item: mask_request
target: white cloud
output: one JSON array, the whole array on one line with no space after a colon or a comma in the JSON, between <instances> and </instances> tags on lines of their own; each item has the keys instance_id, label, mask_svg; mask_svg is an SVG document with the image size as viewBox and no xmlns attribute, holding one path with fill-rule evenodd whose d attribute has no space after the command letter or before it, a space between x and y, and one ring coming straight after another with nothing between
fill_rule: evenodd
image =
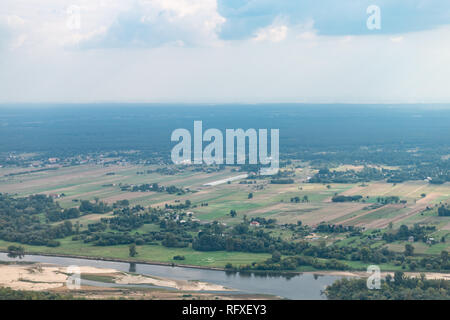
<instances>
[{"instance_id":1,"label":"white cloud","mask_svg":"<svg viewBox=\"0 0 450 320\"><path fill-rule=\"evenodd\" d=\"M258 30L253 38L254 41L259 42L267 41L272 42L281 42L291 37L296 39L300 41L314 41L318 39L317 31L314 27L314 19L309 19L302 23L298 23L292 26L289 22L288 19L282 16L278 16L280 17L276 17L272 24L266 27L262 28Z\"/></svg>"},{"instance_id":2,"label":"white cloud","mask_svg":"<svg viewBox=\"0 0 450 320\"><path fill-rule=\"evenodd\" d=\"M325 36L316 31L313 19L300 24L293 24L280 16L268 26L259 29L254 38L246 40L226 41L220 40L217 35L225 20L218 12L215 0L77 0L81 10L81 26L78 31L67 28L67 7L73 4L73 0L42 0L46 5L29 9L22 0L2 0L8 10L0 19L0 101L106 101L219 102L302 101L323 102L450 101L450 94L447 83L450 76L450 27L406 34ZM74 50L88 48L93 50Z\"/></svg>"},{"instance_id":3,"label":"white cloud","mask_svg":"<svg viewBox=\"0 0 450 320\"><path fill-rule=\"evenodd\" d=\"M256 41L263 41L280 42L287 38L288 28L286 25L272 25L262 29L258 30L254 39Z\"/></svg>"},{"instance_id":4,"label":"white cloud","mask_svg":"<svg viewBox=\"0 0 450 320\"><path fill-rule=\"evenodd\" d=\"M217 5L215 0L141 0L119 13L108 27L106 31L81 44L89 48L104 47L153 47L167 44L182 45L213 45L218 42L217 32L226 20L217 13Z\"/></svg>"},{"instance_id":5,"label":"white cloud","mask_svg":"<svg viewBox=\"0 0 450 320\"><path fill-rule=\"evenodd\" d=\"M158 45L173 42L200 45L212 45L218 41L217 33L225 20L217 11L217 0L65 0L42 0L38 6L24 6L24 0L2 0L2 5L9 9L2 29L9 29L20 24L26 37L22 37L23 45L31 47L49 47L68 46L96 48L101 47L122 47L137 45L144 47ZM70 28L69 19L73 18L74 12L67 9L76 6L79 10L80 29ZM11 35L9 30L10 35L19 38L18 34ZM26 16L25 20L19 16ZM0 29L2 25L0 20Z\"/></svg>"}]
</instances>

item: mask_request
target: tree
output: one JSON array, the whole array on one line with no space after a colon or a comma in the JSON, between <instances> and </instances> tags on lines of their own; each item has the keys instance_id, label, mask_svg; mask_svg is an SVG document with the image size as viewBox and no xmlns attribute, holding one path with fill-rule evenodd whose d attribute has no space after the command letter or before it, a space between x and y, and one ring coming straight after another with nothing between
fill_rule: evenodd
<instances>
[{"instance_id":1,"label":"tree","mask_svg":"<svg viewBox=\"0 0 450 320\"><path fill-rule=\"evenodd\" d=\"M414 252L414 247L410 244L406 244L405 246L405 250L404 252L405 256L413 256Z\"/></svg>"},{"instance_id":2,"label":"tree","mask_svg":"<svg viewBox=\"0 0 450 320\"><path fill-rule=\"evenodd\" d=\"M272 261L275 262L280 262L281 258L281 253L278 251L274 251L272 254Z\"/></svg>"},{"instance_id":3,"label":"tree","mask_svg":"<svg viewBox=\"0 0 450 320\"><path fill-rule=\"evenodd\" d=\"M230 215L232 218L236 217L237 213L235 210L230 210Z\"/></svg>"},{"instance_id":4,"label":"tree","mask_svg":"<svg viewBox=\"0 0 450 320\"><path fill-rule=\"evenodd\" d=\"M129 248L129 256L131 257L135 257L138 253L136 247L136 243L135 245L134 243L130 245Z\"/></svg>"},{"instance_id":5,"label":"tree","mask_svg":"<svg viewBox=\"0 0 450 320\"><path fill-rule=\"evenodd\" d=\"M167 247L177 247L179 246L179 242L177 238L174 234L169 232L169 233L166 234L165 238L162 242L162 246L163 245Z\"/></svg>"},{"instance_id":6,"label":"tree","mask_svg":"<svg viewBox=\"0 0 450 320\"><path fill-rule=\"evenodd\" d=\"M23 247L21 246L10 245L7 249L8 251L8 257L13 258L19 257L21 259L24 255L25 251Z\"/></svg>"},{"instance_id":7,"label":"tree","mask_svg":"<svg viewBox=\"0 0 450 320\"><path fill-rule=\"evenodd\" d=\"M366 247L363 247L360 251L360 257L361 261L366 262L370 261L369 260L370 254L370 249Z\"/></svg>"},{"instance_id":8,"label":"tree","mask_svg":"<svg viewBox=\"0 0 450 320\"><path fill-rule=\"evenodd\" d=\"M253 193L249 193L248 195L248 199L252 199L253 197Z\"/></svg>"},{"instance_id":9,"label":"tree","mask_svg":"<svg viewBox=\"0 0 450 320\"><path fill-rule=\"evenodd\" d=\"M388 284L393 281L393 278L391 274L387 274L385 278L386 283Z\"/></svg>"},{"instance_id":10,"label":"tree","mask_svg":"<svg viewBox=\"0 0 450 320\"><path fill-rule=\"evenodd\" d=\"M394 274L394 281L397 286L402 284L402 283L404 279L404 273L400 271L396 271Z\"/></svg>"},{"instance_id":11,"label":"tree","mask_svg":"<svg viewBox=\"0 0 450 320\"><path fill-rule=\"evenodd\" d=\"M443 263L446 264L448 261L448 252L444 250L441 253L441 258Z\"/></svg>"}]
</instances>

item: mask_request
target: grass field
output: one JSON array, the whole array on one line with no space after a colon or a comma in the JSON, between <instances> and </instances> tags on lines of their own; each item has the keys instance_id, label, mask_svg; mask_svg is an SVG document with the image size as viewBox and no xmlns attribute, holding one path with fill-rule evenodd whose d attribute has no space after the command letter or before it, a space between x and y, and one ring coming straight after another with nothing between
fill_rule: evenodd
<instances>
[{"instance_id":1,"label":"grass field","mask_svg":"<svg viewBox=\"0 0 450 320\"><path fill-rule=\"evenodd\" d=\"M259 254L236 252L227 252L223 251L213 252L205 252L195 251L191 248L168 248L157 245L149 245L137 246L138 255L134 258L129 258L129 249L127 245L105 246L105 247L86 244L67 238L60 240L61 246L56 248L52 248L44 246L35 246L23 245L26 252L31 253L59 254L79 256L109 258L117 259L156 262L161 262L210 267L223 267L228 263L235 265L248 264L265 260L271 256L268 254ZM0 240L0 249L5 250L11 243ZM185 261L173 260L173 256L185 256Z\"/></svg>"}]
</instances>

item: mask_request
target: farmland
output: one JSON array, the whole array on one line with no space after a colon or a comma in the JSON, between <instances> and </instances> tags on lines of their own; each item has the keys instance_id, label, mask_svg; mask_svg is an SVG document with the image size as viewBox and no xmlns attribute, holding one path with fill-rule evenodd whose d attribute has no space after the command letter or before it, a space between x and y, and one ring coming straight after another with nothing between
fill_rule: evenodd
<instances>
[{"instance_id":1,"label":"farmland","mask_svg":"<svg viewBox=\"0 0 450 320\"><path fill-rule=\"evenodd\" d=\"M278 236L287 241L300 241L297 235L282 226L297 224L300 220L302 225L314 228L322 224L350 226L361 228L367 234L377 230L398 229L402 224L411 227L417 224L434 226L435 230L429 237L448 239L450 232L450 217L438 217L436 207L441 203L447 203L450 199L450 188L449 184L433 185L423 181L411 181L395 184L378 181L363 183L322 184L318 183L308 183L308 177L315 173L314 169L307 165L287 167L284 171L289 171L293 178L293 184L272 184L269 179L247 179L245 174L238 180L217 184L213 182L240 175L237 168L227 167L217 170L199 170L194 166L184 168L172 174L165 174L157 170L165 166L155 166L129 165L97 165L57 166L52 170L20 174L20 169L13 170L4 168L0 169L0 192L20 197L36 194L50 195L63 208L78 207L81 200L102 201L111 205L122 200L128 200L131 207L138 205L149 208L160 208L190 201L190 218L203 224L215 221L230 226L237 225L244 219L251 220L260 218L273 219L279 227L269 230L273 236ZM183 256L184 260L176 263L209 267L223 267L227 264L242 265L267 260L271 255L260 253L228 252L224 251L204 252L193 250L190 246L186 248L168 248L156 245L139 245L137 249L139 253L137 260L169 263L173 263L173 256ZM68 237L59 240L61 246L55 247L25 245L25 251L30 252L123 259L129 259L127 245L101 247ZM354 246L362 245L358 237L349 238L344 235L315 232L303 239L315 245L323 241L329 244L342 242ZM121 185L139 185L144 183L185 188L188 192L181 194L170 194L166 192L135 192L122 190ZM88 225L99 223L104 218L113 218L112 212L101 214L85 214L71 221L80 225L82 230L86 230ZM422 255L435 255L450 248L449 243L430 244L415 243L416 253ZM337 194L347 196L361 195L362 201L338 203L331 200ZM159 226L146 224L132 232L143 234L159 231ZM377 201L382 197L398 196L402 203L380 205ZM387 245L390 250L402 253L405 242L397 241ZM12 243L1 241L0 248L6 249ZM231 209L238 214L234 217L230 215ZM380 242L370 245L376 247L384 244ZM343 167L336 170L356 169ZM360 268L359 264L349 263ZM303 201L292 201L297 198Z\"/></svg>"},{"instance_id":2,"label":"farmland","mask_svg":"<svg viewBox=\"0 0 450 320\"><path fill-rule=\"evenodd\" d=\"M282 185L271 184L266 180L257 180L252 184L238 183L244 179L214 186L205 184L236 175L230 168L211 173L199 172L189 169L173 175L164 175L157 173L137 174L155 168L150 166L112 166L85 165L70 167L62 167L55 170L12 176L4 176L12 171L0 168L0 192L20 196L35 194L57 195L56 201L64 208L76 207L78 200L88 200L92 201L96 198L111 204L119 200L129 200L131 205L162 207L167 203L189 200L198 207L191 210L198 219L205 221L215 220L231 224L236 221L228 215L231 209L236 210L240 216L255 217L270 217L276 219L279 224L295 223L299 220L308 225L316 225L322 222L360 226L368 229L385 228L391 222L396 226L403 224L410 225L421 222L438 224L440 228L446 230L450 229L450 220L444 217L437 218L431 213L422 213L425 209L450 200L450 188L449 184L437 185L415 181L396 184L381 182L374 182L363 184L337 184L327 185L304 182L305 175L302 170L296 172L295 183ZM181 195L152 192L132 192L122 191L120 186L125 184L136 185L144 183L157 183L187 188L193 192ZM369 208L378 197L399 196L406 204L392 204L373 209ZM335 194L364 196L363 202L334 203L330 200ZM294 197L302 198L308 196L308 202L293 203L289 200ZM100 217L93 215L80 218L84 220L95 219ZM249 192L253 194L252 198L248 199ZM199 205L208 202L208 207Z\"/></svg>"}]
</instances>

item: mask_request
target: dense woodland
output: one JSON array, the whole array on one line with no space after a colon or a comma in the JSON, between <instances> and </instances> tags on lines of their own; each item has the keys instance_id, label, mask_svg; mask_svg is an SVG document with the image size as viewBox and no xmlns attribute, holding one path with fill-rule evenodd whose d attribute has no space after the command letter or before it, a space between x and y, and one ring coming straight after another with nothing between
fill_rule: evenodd
<instances>
[{"instance_id":1,"label":"dense woodland","mask_svg":"<svg viewBox=\"0 0 450 320\"><path fill-rule=\"evenodd\" d=\"M161 186L157 183L152 183L152 184L130 185L123 185L120 187L122 191L139 192L166 192L169 194L174 194L181 195L185 193L186 191L185 189L174 186Z\"/></svg>"},{"instance_id":2,"label":"dense woodland","mask_svg":"<svg viewBox=\"0 0 450 320\"><path fill-rule=\"evenodd\" d=\"M450 281L446 280L427 280L424 275L418 278L411 278L407 277L401 272L396 272L393 277L389 275L386 279L381 281L381 285L380 289L368 289L366 279L342 279L335 282L331 285L327 287L324 293L328 299L335 300L450 300Z\"/></svg>"},{"instance_id":3,"label":"dense woodland","mask_svg":"<svg viewBox=\"0 0 450 320\"><path fill-rule=\"evenodd\" d=\"M437 159L431 164L419 163L415 165L408 165L395 170L380 168L365 167L361 170L332 171L327 168L320 168L319 172L309 179L309 183L360 183L374 181L385 181L389 183L401 183L406 181L419 180L426 180L431 184L442 184L450 181L450 161Z\"/></svg>"},{"instance_id":4,"label":"dense woodland","mask_svg":"<svg viewBox=\"0 0 450 320\"><path fill-rule=\"evenodd\" d=\"M0 194L0 239L2 240L26 244L35 245L58 246L59 242L54 239L67 237L73 233L72 223L68 220L63 223L55 226L45 222L45 217L41 213L47 213L52 216L58 213L65 213L51 198L44 195L35 195L23 198L14 198L4 194Z\"/></svg>"},{"instance_id":5,"label":"dense woodland","mask_svg":"<svg viewBox=\"0 0 450 320\"><path fill-rule=\"evenodd\" d=\"M438 215L441 216L450 216L450 208L447 206L446 206L443 205L438 208Z\"/></svg>"},{"instance_id":6,"label":"dense woodland","mask_svg":"<svg viewBox=\"0 0 450 320\"><path fill-rule=\"evenodd\" d=\"M193 119L201 119L207 127L222 130L226 128L280 128L280 160L299 159L310 163L318 168L331 168L340 163L363 165L378 165L401 166L401 170L373 170L369 168L362 173L342 174L313 177L318 181L327 183L342 181L354 182L385 179L396 181L432 179L435 183L449 180L449 162L446 156L450 154L449 110L428 105L410 105L406 108L378 105L327 105L286 104L246 105L216 105L213 112L205 112L204 107L191 105L188 109L181 105L156 105L146 108L141 105L125 104L97 104L93 105L69 105L62 108L41 108L37 106L2 106L1 136L6 137L0 146L0 165L29 167L34 161L42 161L42 167L32 170L43 170L51 157L58 157L65 165L76 165L85 161L94 162L101 157L113 157L129 163L152 164L170 163L170 152L173 146L170 142L171 132L177 128L193 129ZM25 158L20 153L33 153ZM166 175L174 172L166 169Z\"/></svg>"},{"instance_id":7,"label":"dense woodland","mask_svg":"<svg viewBox=\"0 0 450 320\"><path fill-rule=\"evenodd\" d=\"M13 290L9 288L4 288L0 287L0 300L70 300L75 299L69 295L63 295L55 293L35 291Z\"/></svg>"}]
</instances>

